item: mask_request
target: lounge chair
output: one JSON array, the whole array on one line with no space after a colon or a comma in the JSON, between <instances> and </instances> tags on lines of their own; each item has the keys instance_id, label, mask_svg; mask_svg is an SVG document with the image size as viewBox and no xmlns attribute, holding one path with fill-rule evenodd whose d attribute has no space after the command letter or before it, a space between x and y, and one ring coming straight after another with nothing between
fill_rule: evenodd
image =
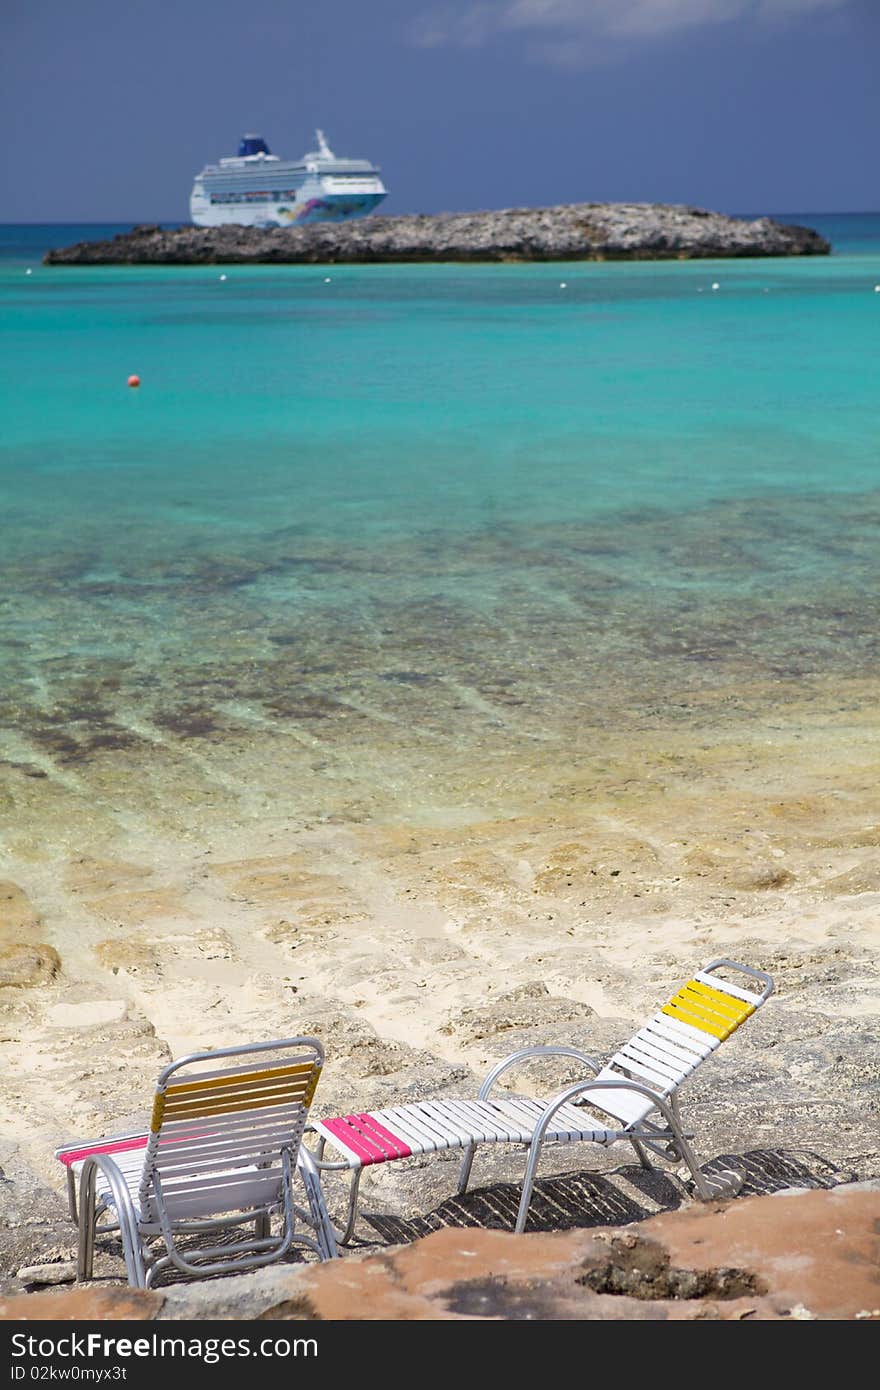
<instances>
[{"instance_id":1,"label":"lounge chair","mask_svg":"<svg viewBox=\"0 0 880 1390\"><path fill-rule=\"evenodd\" d=\"M347 1224L335 1234L339 1244L348 1244L354 1235L361 1175L366 1167L408 1157L459 1148L465 1150L459 1173L459 1194L467 1190L476 1147L488 1143L524 1144L528 1151L515 1230L525 1229L538 1164L544 1143L588 1142L608 1146L622 1140L632 1145L643 1167L652 1168L647 1151L688 1167L698 1196L704 1200L737 1192L743 1180L735 1172L708 1176L700 1170L679 1116L678 1092L685 1081L772 993L774 983L768 973L725 959L715 959L695 974L604 1066L578 1049L561 1046L536 1046L517 1051L491 1068L475 1099L435 1099L324 1119L305 1126L317 1139L315 1160L319 1173L350 1173ZM590 1074L546 1100L527 1099L507 1091L490 1095L497 1081L507 1069L529 1058L565 1057L581 1063ZM717 971L736 975L740 983L731 983ZM327 1145L341 1157L324 1158Z\"/></svg>"},{"instance_id":2,"label":"lounge chair","mask_svg":"<svg viewBox=\"0 0 880 1390\"><path fill-rule=\"evenodd\" d=\"M129 1284L148 1288L168 1265L191 1277L228 1273L280 1260L292 1246L303 1246L325 1260L338 1253L314 1164L301 1139L323 1062L323 1048L315 1038L300 1037L190 1054L160 1072L148 1131L59 1147L55 1156L67 1167L70 1214L79 1226L78 1278L91 1279L96 1235L112 1231L121 1238ZM294 1180L302 1186L308 1211L294 1203ZM183 1240L211 1235L217 1233L216 1244ZM272 1234L271 1217L280 1214L280 1232ZM309 1234L297 1230L297 1218L309 1228Z\"/></svg>"}]
</instances>

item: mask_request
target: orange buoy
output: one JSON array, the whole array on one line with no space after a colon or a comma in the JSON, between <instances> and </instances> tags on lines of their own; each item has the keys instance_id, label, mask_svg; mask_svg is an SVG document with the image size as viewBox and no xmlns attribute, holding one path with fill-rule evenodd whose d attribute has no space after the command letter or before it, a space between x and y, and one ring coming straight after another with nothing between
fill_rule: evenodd
<instances>
[{"instance_id":1,"label":"orange buoy","mask_svg":"<svg viewBox=\"0 0 880 1390\"><path fill-rule=\"evenodd\" d=\"M136 388L140 386L140 378L135 374L133 374L128 377L128 381L127 383L129 387Z\"/></svg>"}]
</instances>

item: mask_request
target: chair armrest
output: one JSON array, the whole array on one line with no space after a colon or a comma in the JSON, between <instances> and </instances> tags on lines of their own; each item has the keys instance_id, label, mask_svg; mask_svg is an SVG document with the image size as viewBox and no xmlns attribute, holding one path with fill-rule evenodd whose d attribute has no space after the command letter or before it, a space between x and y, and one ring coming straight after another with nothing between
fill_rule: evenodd
<instances>
[{"instance_id":1,"label":"chair armrest","mask_svg":"<svg viewBox=\"0 0 880 1390\"><path fill-rule=\"evenodd\" d=\"M488 1073L479 1090L478 1099L485 1100L499 1077L508 1069L517 1063L530 1058L556 1056L572 1058L579 1061L591 1069L594 1074L601 1070L601 1064L588 1055L576 1049L563 1046L550 1045L546 1046L537 1046L521 1049L504 1058Z\"/></svg>"},{"instance_id":2,"label":"chair armrest","mask_svg":"<svg viewBox=\"0 0 880 1390\"><path fill-rule=\"evenodd\" d=\"M108 1153L90 1155L84 1160L80 1175L80 1213L82 1214L82 1199L87 1190L94 1187L94 1175L96 1171L102 1172L106 1178L110 1187L112 1197L121 1221L126 1220L136 1227L136 1218L134 1206L126 1180L121 1170L113 1158Z\"/></svg>"},{"instance_id":3,"label":"chair armrest","mask_svg":"<svg viewBox=\"0 0 880 1390\"><path fill-rule=\"evenodd\" d=\"M592 1092L600 1090L630 1090L651 1100L673 1132L679 1128L672 1108L666 1097L646 1084L621 1078L612 1080L591 1080L575 1083L555 1095L546 1105L534 1134L542 1136L556 1111L564 1104L585 1092ZM602 1104L596 1102L600 1109Z\"/></svg>"}]
</instances>

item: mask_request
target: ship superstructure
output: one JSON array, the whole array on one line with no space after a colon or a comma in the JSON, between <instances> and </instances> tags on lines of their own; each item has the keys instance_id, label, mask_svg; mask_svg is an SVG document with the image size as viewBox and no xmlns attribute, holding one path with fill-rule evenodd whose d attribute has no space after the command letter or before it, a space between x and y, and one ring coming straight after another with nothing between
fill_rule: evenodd
<instances>
[{"instance_id":1,"label":"ship superstructure","mask_svg":"<svg viewBox=\"0 0 880 1390\"><path fill-rule=\"evenodd\" d=\"M271 153L263 137L252 134L243 136L236 156L221 158L217 164L207 165L195 178L190 200L191 221L198 226L217 226L230 223L254 226L280 226L325 221L343 221L367 215L388 195L376 166L367 160L336 157L321 130L316 131L318 149L308 152L299 161L286 161Z\"/></svg>"}]
</instances>

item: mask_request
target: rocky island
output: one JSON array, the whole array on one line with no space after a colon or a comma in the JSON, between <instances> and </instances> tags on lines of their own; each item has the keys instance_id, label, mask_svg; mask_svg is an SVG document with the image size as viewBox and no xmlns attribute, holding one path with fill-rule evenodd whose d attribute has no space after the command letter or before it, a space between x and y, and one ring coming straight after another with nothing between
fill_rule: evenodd
<instances>
[{"instance_id":1,"label":"rocky island","mask_svg":"<svg viewBox=\"0 0 880 1390\"><path fill-rule=\"evenodd\" d=\"M50 265L298 263L313 264L419 262L592 261L827 255L831 244L813 229L781 223L766 217L750 220L683 205L586 203L566 206L426 215L374 216L350 223L320 223L302 227L264 228L229 225L207 229L189 225L168 229L152 224L140 225L109 240L82 243L48 251L43 260Z\"/></svg>"}]
</instances>

